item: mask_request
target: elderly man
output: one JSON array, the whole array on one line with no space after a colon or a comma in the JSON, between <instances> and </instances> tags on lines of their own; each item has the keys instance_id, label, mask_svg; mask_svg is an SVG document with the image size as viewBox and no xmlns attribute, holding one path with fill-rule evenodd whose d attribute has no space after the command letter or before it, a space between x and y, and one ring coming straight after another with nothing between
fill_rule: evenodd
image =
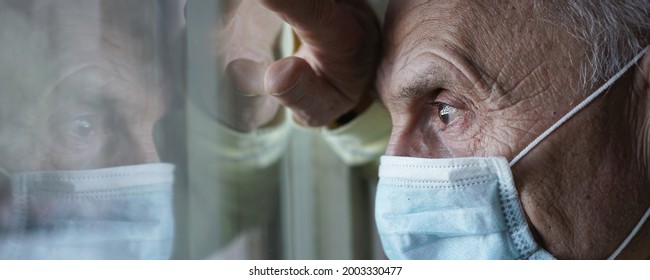
<instances>
[{"instance_id":1,"label":"elderly man","mask_svg":"<svg viewBox=\"0 0 650 280\"><path fill-rule=\"evenodd\" d=\"M529 1L406 1L391 1L384 26L384 48L376 83L379 97L391 113L393 128L386 156L382 158L376 213L378 227L386 253L390 258L548 258L575 259L624 258L641 259L650 257L650 228L645 222L650 201L650 154L648 150L650 135L650 56L644 48L650 41L650 4L646 1ZM266 71L266 90L297 113L297 120L309 125L322 125L341 117L369 92L375 46L367 7L360 1L296 1L264 0L264 4L291 24L304 44L296 57L279 60Z\"/></svg>"},{"instance_id":2,"label":"elderly man","mask_svg":"<svg viewBox=\"0 0 650 280\"><path fill-rule=\"evenodd\" d=\"M161 7L154 1L84 1L68 0L46 1L7 1L0 2L0 66L0 258L25 259L38 258L165 259L170 257L173 243L172 195L173 165L160 162L154 139L154 127L168 108L173 87L171 81L161 14Z\"/></svg>"}]
</instances>

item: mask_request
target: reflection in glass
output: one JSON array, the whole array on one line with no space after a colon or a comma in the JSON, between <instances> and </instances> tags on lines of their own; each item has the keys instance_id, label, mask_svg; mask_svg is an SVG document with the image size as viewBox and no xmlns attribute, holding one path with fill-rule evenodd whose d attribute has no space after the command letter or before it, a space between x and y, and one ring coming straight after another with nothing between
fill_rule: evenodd
<instances>
[{"instance_id":1,"label":"reflection in glass","mask_svg":"<svg viewBox=\"0 0 650 280\"><path fill-rule=\"evenodd\" d=\"M0 1L0 105L0 163L1 171L0 202L0 258L23 259L96 259L164 259L170 257L173 243L172 187L174 165L161 163L154 139L154 127L170 106L174 87L170 78L168 51L163 30L160 5L154 1L101 0L79 1L65 0L49 1Z\"/></svg>"},{"instance_id":2,"label":"reflection in glass","mask_svg":"<svg viewBox=\"0 0 650 280\"><path fill-rule=\"evenodd\" d=\"M275 60L293 53L297 44L286 24L255 1L231 0L196 1L174 0L0 0L0 259L269 259L372 258L373 247L371 209L371 191L376 182L376 158L383 152L390 127L388 114L377 106L368 109L367 120L354 122L361 134L348 127L333 131L304 129L293 123L291 113L263 91L263 70Z\"/></svg>"}]
</instances>

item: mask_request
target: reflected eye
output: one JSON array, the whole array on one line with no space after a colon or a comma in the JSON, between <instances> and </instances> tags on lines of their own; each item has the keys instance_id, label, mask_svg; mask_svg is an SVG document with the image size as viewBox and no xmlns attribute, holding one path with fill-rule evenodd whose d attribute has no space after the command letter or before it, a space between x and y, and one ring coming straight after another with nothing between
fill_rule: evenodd
<instances>
[{"instance_id":1,"label":"reflected eye","mask_svg":"<svg viewBox=\"0 0 650 280\"><path fill-rule=\"evenodd\" d=\"M101 120L99 116L94 114L89 114L87 115L82 115L78 117L69 118L65 118L62 120L55 126L57 135L58 136L57 141L63 145L75 146L80 144L89 145L93 145L99 140L101 129L103 129Z\"/></svg>"},{"instance_id":2,"label":"reflected eye","mask_svg":"<svg viewBox=\"0 0 650 280\"><path fill-rule=\"evenodd\" d=\"M462 110L459 109L448 104L440 102L435 102L434 105L437 109L439 118L443 124L447 125L452 122L458 117L462 114Z\"/></svg>"},{"instance_id":3,"label":"reflected eye","mask_svg":"<svg viewBox=\"0 0 650 280\"><path fill-rule=\"evenodd\" d=\"M92 133L94 129L91 123L91 121L89 116L83 116L73 120L71 126L71 130L70 132L74 135L82 138L86 138L90 136Z\"/></svg>"},{"instance_id":4,"label":"reflected eye","mask_svg":"<svg viewBox=\"0 0 650 280\"><path fill-rule=\"evenodd\" d=\"M50 127L53 137L49 139L44 139L52 142L56 147L57 152L65 154L93 153L103 146L106 140L106 129L103 116L100 114L74 114L71 116L63 116L57 119L55 123Z\"/></svg>"}]
</instances>

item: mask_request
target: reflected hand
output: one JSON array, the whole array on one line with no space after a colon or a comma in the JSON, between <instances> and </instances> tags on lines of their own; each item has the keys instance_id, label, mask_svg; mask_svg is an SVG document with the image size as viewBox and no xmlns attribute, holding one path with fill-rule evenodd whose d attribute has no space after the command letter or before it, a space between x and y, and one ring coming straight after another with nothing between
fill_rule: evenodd
<instances>
[{"instance_id":1,"label":"reflected hand","mask_svg":"<svg viewBox=\"0 0 650 280\"><path fill-rule=\"evenodd\" d=\"M219 32L217 39L217 54L228 82L226 88L218 93L217 114L219 120L234 129L243 132L248 132L269 123L276 115L279 105L277 101L265 94L264 87L264 77L266 69L273 61L273 47L280 31L282 22L277 16L263 7L256 1L231 0L226 2L226 13L224 17L224 27Z\"/></svg>"},{"instance_id":2,"label":"reflected hand","mask_svg":"<svg viewBox=\"0 0 650 280\"><path fill-rule=\"evenodd\" d=\"M379 26L370 7L364 0L261 0L262 4L272 10L294 27L294 31L301 38L302 45L295 56L282 59L272 64L266 72L265 83L266 91L292 110L297 121L310 126L322 126L340 117L361 102L369 99L369 92L372 88L379 57Z\"/></svg>"}]
</instances>

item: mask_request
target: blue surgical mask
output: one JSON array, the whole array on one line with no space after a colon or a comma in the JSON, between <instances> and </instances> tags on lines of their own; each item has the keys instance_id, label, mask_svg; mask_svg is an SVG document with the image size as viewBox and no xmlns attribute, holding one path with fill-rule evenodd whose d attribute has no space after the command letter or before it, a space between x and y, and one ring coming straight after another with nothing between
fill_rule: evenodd
<instances>
[{"instance_id":1,"label":"blue surgical mask","mask_svg":"<svg viewBox=\"0 0 650 280\"><path fill-rule=\"evenodd\" d=\"M171 255L173 239L172 190L174 166L170 164L157 163L101 169L97 170L26 172L11 174L0 172L0 182L6 182L0 186L0 197L5 196L0 215L0 259L168 259Z\"/></svg>"},{"instance_id":2,"label":"blue surgical mask","mask_svg":"<svg viewBox=\"0 0 650 280\"><path fill-rule=\"evenodd\" d=\"M645 54L647 47L599 89L583 101L537 138L510 162L501 157L482 157L434 159L387 156L381 157L375 214L376 222L386 256L391 259L553 259L555 258L536 243L529 228L512 176L511 167L556 129L597 97L615 82ZM650 215L649 209L627 238L609 258L614 259L634 236Z\"/></svg>"}]
</instances>

